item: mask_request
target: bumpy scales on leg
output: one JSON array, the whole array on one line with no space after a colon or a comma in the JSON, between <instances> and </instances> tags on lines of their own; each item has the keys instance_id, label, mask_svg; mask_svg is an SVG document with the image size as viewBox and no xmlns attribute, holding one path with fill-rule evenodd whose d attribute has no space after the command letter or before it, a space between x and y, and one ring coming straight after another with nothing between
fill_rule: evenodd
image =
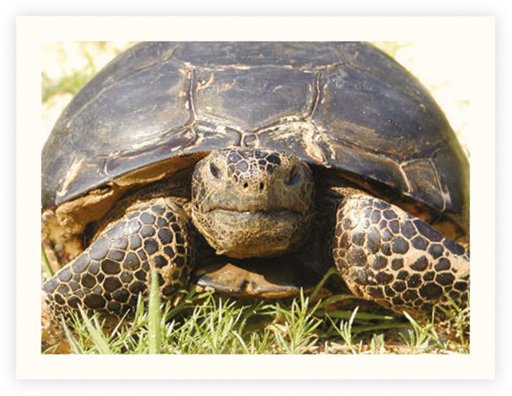
<instances>
[{"instance_id":1,"label":"bumpy scales on leg","mask_svg":"<svg viewBox=\"0 0 512 396\"><path fill-rule=\"evenodd\" d=\"M52 312L57 315L80 306L97 311L110 314L118 317L135 308L140 293L145 294L149 287L150 271L157 271L161 295L164 299L170 298L181 288L187 284L191 270L191 255L185 215L182 209L169 199L160 198L133 207L127 211L126 215L105 229L97 238L82 254L59 271L54 277L44 284L45 300Z\"/></svg>"},{"instance_id":2,"label":"bumpy scales on leg","mask_svg":"<svg viewBox=\"0 0 512 396\"><path fill-rule=\"evenodd\" d=\"M338 207L333 250L334 260L344 280L355 295L365 299L372 300L385 307L400 313L407 312L420 321L429 320L435 305L447 309L452 308L448 296L461 308L466 307L469 293L469 253L460 245L446 238L424 221L387 202L362 194L355 194L345 198ZM436 309L438 325L450 333L453 324L441 309Z\"/></svg>"}]
</instances>

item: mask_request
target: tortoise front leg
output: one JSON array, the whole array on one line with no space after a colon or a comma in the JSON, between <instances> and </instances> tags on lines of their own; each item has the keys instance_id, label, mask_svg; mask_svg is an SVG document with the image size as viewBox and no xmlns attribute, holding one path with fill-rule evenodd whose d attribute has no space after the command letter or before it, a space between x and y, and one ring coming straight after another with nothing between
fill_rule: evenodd
<instances>
[{"instance_id":1,"label":"tortoise front leg","mask_svg":"<svg viewBox=\"0 0 512 396\"><path fill-rule=\"evenodd\" d=\"M107 227L83 253L64 267L51 279L44 284L45 301L53 315L76 309L80 306L92 310L113 315L118 317L135 308L140 293L145 295L149 287L151 271L157 271L161 297L165 299L171 298L179 289L187 285L191 269L191 249L187 227L186 215L180 207L169 199L160 198L130 208L124 217Z\"/></svg>"},{"instance_id":2,"label":"tortoise front leg","mask_svg":"<svg viewBox=\"0 0 512 396\"><path fill-rule=\"evenodd\" d=\"M461 308L467 307L469 288L469 253L460 245L445 237L424 221L387 202L362 194L355 194L344 199L338 206L333 248L333 255L336 265L348 287L356 296L374 301L380 305L400 313L407 312L417 320L424 321L431 318L433 306L438 306L451 310L450 298ZM436 310L438 325L449 333L453 324L440 308Z\"/></svg>"}]
</instances>

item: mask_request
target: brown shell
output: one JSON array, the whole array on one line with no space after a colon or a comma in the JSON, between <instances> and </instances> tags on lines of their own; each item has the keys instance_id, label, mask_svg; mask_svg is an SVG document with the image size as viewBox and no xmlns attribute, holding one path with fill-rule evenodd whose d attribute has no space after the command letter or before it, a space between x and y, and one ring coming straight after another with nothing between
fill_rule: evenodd
<instances>
[{"instance_id":1,"label":"brown shell","mask_svg":"<svg viewBox=\"0 0 512 396\"><path fill-rule=\"evenodd\" d=\"M461 215L468 210L469 175L468 161L443 113L424 87L395 61L369 44L361 43L200 42L193 43L150 42L137 45L117 57L79 92L58 120L44 148L42 156L42 209L56 207L131 173L162 161L228 146L262 147L290 151L309 163L337 169L390 187L439 211Z\"/></svg>"}]
</instances>

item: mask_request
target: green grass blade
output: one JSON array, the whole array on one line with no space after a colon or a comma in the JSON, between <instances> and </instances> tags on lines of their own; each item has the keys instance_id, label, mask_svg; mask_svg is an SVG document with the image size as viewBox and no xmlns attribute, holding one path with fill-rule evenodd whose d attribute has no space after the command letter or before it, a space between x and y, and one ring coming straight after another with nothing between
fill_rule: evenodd
<instances>
[{"instance_id":1,"label":"green grass blade","mask_svg":"<svg viewBox=\"0 0 512 396\"><path fill-rule=\"evenodd\" d=\"M71 351L75 354L84 354L85 352L83 348L80 344L73 336L69 328L66 323L64 317L61 317L61 321L62 327L69 342L71 349Z\"/></svg>"},{"instance_id":2,"label":"green grass blade","mask_svg":"<svg viewBox=\"0 0 512 396\"><path fill-rule=\"evenodd\" d=\"M338 310L326 311L318 310L315 314L315 316L322 317L330 317L338 319L344 319L349 320L353 315L353 311ZM357 312L355 319L360 320L382 320L389 321L396 320L396 317L388 315L383 315L361 312Z\"/></svg>"},{"instance_id":3,"label":"green grass blade","mask_svg":"<svg viewBox=\"0 0 512 396\"><path fill-rule=\"evenodd\" d=\"M109 347L104 334L100 329L101 328L97 322L95 327L85 311L80 307L80 311L83 321L92 340L97 348L101 354L113 354Z\"/></svg>"},{"instance_id":4,"label":"green grass blade","mask_svg":"<svg viewBox=\"0 0 512 396\"><path fill-rule=\"evenodd\" d=\"M41 244L41 257L43 265L44 270L48 276L48 278L52 278L54 275L54 273L49 263L49 261L44 250L43 246Z\"/></svg>"},{"instance_id":5,"label":"green grass blade","mask_svg":"<svg viewBox=\"0 0 512 396\"><path fill-rule=\"evenodd\" d=\"M401 329L409 327L409 324L405 323L384 323L384 324L361 326L360 326L353 328L352 331L355 334L366 332L384 331L396 329Z\"/></svg>"},{"instance_id":6,"label":"green grass blade","mask_svg":"<svg viewBox=\"0 0 512 396\"><path fill-rule=\"evenodd\" d=\"M310 301L314 301L316 296L322 287L330 276L339 273L337 269L333 267L326 272L326 273L321 280L316 286L313 291L310 295Z\"/></svg>"},{"instance_id":7,"label":"green grass blade","mask_svg":"<svg viewBox=\"0 0 512 396\"><path fill-rule=\"evenodd\" d=\"M161 315L161 311L160 307L161 303L159 292L159 285L156 271L152 271L151 276L151 283L149 297L148 319L149 353L152 354L159 354L161 346L161 331L160 327L162 318Z\"/></svg>"}]
</instances>

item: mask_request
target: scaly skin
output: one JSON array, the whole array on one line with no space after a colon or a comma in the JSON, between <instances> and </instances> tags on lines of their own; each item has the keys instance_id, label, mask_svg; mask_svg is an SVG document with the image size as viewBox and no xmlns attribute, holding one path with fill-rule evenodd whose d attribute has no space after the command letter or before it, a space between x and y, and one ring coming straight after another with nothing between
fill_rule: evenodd
<instances>
[{"instance_id":1,"label":"scaly skin","mask_svg":"<svg viewBox=\"0 0 512 396\"><path fill-rule=\"evenodd\" d=\"M362 194L355 194L347 197L341 202L337 212L336 227L333 244L333 255L336 266L349 288L355 295L375 302L399 313L408 312L420 321L428 320L431 316L434 305L451 311L451 305L448 296L462 309L466 307L468 302L470 261L469 253L460 245L445 237L421 219L417 218L397 207L379 199ZM437 324L448 332L454 332L454 324L441 309L436 309Z\"/></svg>"},{"instance_id":2,"label":"scaly skin","mask_svg":"<svg viewBox=\"0 0 512 396\"><path fill-rule=\"evenodd\" d=\"M150 271L157 271L161 297L165 299L172 298L177 290L187 285L192 268L191 251L186 217L181 208L170 199L159 198L128 209L126 215L106 228L99 236L81 255L61 269L54 277L43 285L46 303L54 314L66 313L66 309L76 309L80 306L119 317L136 307L139 292L145 294L149 287Z\"/></svg>"},{"instance_id":3,"label":"scaly skin","mask_svg":"<svg viewBox=\"0 0 512 396\"><path fill-rule=\"evenodd\" d=\"M389 203L355 190L341 188L341 201L338 207L332 244L332 257L344 281L355 295L401 313L405 310L419 320L428 319L435 305L450 309L449 297L463 309L467 304L469 288L469 253L460 245L446 238L422 220ZM313 216L323 208L314 208L314 182L311 169L292 154L261 149L233 149L215 150L197 164L192 179L191 215L194 226L217 253L233 258L270 257L292 252L297 247L305 247ZM162 298L172 298L177 290L188 286L189 276L194 265L189 219L181 207L170 198L157 198L128 208L125 215L102 230L91 245L43 286L49 308L56 314L64 313L66 309L76 309L81 305L86 308L118 316L134 309L139 293L145 294L149 287L150 271L157 271ZM448 333L453 324L438 309L438 316L443 327Z\"/></svg>"}]
</instances>

